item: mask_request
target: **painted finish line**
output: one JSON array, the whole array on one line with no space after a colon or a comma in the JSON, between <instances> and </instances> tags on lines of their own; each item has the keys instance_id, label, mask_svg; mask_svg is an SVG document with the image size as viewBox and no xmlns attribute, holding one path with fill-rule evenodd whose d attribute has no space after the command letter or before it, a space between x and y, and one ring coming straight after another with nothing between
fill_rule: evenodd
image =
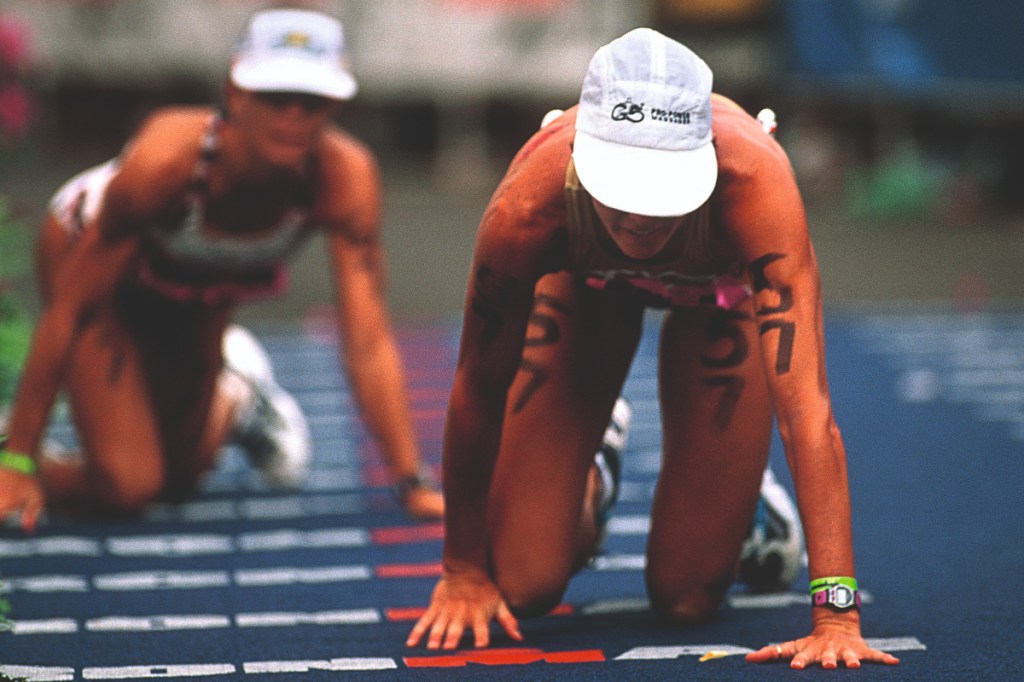
<instances>
[{"instance_id":1,"label":"painted finish line","mask_svg":"<svg viewBox=\"0 0 1024 682\"><path fill-rule=\"evenodd\" d=\"M356 672L397 669L403 666L409 668L441 668L464 667L470 664L497 666L522 665L538 663L563 664L615 661L659 661L695 657L702 661L749 653L754 649L736 645L715 643L676 646L636 647L609 660L600 649L549 652L533 648L474 650L428 656L406 657L400 661L392 658L339 658L319 660L287 660L246 662L238 666L230 663L137 665L117 667L90 667L81 669L81 678L87 680L164 679L176 677L208 677L237 674L270 674L315 672L319 671ZM32 682L60 682L75 680L77 669L69 667L44 667L0 665L0 672L9 677L26 679ZM914 636L866 640L871 647L890 652L926 651L927 647Z\"/></svg>"}]
</instances>

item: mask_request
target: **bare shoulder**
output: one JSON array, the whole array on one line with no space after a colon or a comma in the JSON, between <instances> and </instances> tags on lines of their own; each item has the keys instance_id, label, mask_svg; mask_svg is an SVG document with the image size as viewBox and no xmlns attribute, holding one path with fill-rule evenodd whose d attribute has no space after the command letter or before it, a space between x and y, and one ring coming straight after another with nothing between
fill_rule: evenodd
<instances>
[{"instance_id":1,"label":"bare shoulder","mask_svg":"<svg viewBox=\"0 0 1024 682\"><path fill-rule=\"evenodd\" d=\"M558 235L564 231L566 218L564 188L566 171L571 157L575 125L575 107L539 130L520 148L491 198L481 224L480 239L488 239L498 242L498 247L510 254L518 252L531 259L541 253L557 260ZM557 268L557 261L546 269Z\"/></svg>"},{"instance_id":2,"label":"bare shoulder","mask_svg":"<svg viewBox=\"0 0 1024 682\"><path fill-rule=\"evenodd\" d=\"M715 213L725 231L746 257L756 257L770 250L802 249L808 238L803 203L789 159L780 144L763 130L756 118L728 99L716 95L713 101L713 133L719 165L719 179L713 198Z\"/></svg>"},{"instance_id":3,"label":"bare shoulder","mask_svg":"<svg viewBox=\"0 0 1024 682\"><path fill-rule=\"evenodd\" d=\"M362 179L363 174L378 174L378 166L376 156L368 146L345 130L332 126L325 130L319 149L319 154L321 169L328 179L335 182L339 181L344 177L351 177L354 173Z\"/></svg>"},{"instance_id":4,"label":"bare shoulder","mask_svg":"<svg viewBox=\"0 0 1024 682\"><path fill-rule=\"evenodd\" d=\"M208 108L176 108L156 110L144 120L135 136L126 145L120 157L120 170L112 185L112 191L126 202L126 207L133 213L143 215L154 212L165 206L184 190L190 179L200 150L202 138L214 112Z\"/></svg>"},{"instance_id":5,"label":"bare shoulder","mask_svg":"<svg viewBox=\"0 0 1024 682\"><path fill-rule=\"evenodd\" d=\"M125 161L130 160L137 165L140 171L148 169L159 170L166 170L175 163L187 163L190 169L193 164L214 111L208 108L195 108L176 107L157 110L149 115L142 123L133 139L126 146L124 152Z\"/></svg>"},{"instance_id":6,"label":"bare shoulder","mask_svg":"<svg viewBox=\"0 0 1024 682\"><path fill-rule=\"evenodd\" d=\"M716 94L712 100L713 135L722 179L743 178L753 173L768 172L780 172L791 173L787 155L775 139L764 131L757 119L730 99Z\"/></svg>"},{"instance_id":7,"label":"bare shoulder","mask_svg":"<svg viewBox=\"0 0 1024 682\"><path fill-rule=\"evenodd\" d=\"M317 193L314 210L317 216L317 221L329 231L341 230L353 237L361 239L371 238L379 229L379 215L382 191L379 166L376 156L368 146L344 130L332 126L325 131L317 150Z\"/></svg>"},{"instance_id":8,"label":"bare shoulder","mask_svg":"<svg viewBox=\"0 0 1024 682\"><path fill-rule=\"evenodd\" d=\"M573 107L534 133L518 151L511 162L508 170L499 187L498 192L510 192L531 204L538 202L545 204L561 201L566 170L570 160L575 129L576 108Z\"/></svg>"}]
</instances>

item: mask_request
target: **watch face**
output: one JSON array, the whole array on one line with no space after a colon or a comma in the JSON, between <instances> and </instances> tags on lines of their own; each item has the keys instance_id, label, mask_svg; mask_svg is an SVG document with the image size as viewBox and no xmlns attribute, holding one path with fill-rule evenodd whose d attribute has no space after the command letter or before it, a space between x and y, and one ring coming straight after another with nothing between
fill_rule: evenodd
<instances>
[{"instance_id":1,"label":"watch face","mask_svg":"<svg viewBox=\"0 0 1024 682\"><path fill-rule=\"evenodd\" d=\"M836 585L831 588L830 603L836 607L843 609L852 607L855 602L855 592L845 585Z\"/></svg>"}]
</instances>

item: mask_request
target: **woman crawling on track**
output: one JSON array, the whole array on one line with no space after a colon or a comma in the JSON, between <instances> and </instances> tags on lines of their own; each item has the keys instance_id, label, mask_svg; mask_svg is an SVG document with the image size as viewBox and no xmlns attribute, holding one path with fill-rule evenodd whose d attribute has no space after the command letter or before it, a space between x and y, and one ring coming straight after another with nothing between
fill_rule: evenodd
<instances>
[{"instance_id":1,"label":"woman crawling on track","mask_svg":"<svg viewBox=\"0 0 1024 682\"><path fill-rule=\"evenodd\" d=\"M807 637L764 647L747 658L754 662L790 660L792 666L859 667L862 662L897 663L893 656L871 648L861 636L844 443L835 422L826 382L819 277L801 199L785 153L755 118L711 90L712 71L686 47L650 29L636 29L597 50L582 86L580 104L544 126L517 154L481 220L467 295L459 359L446 423L443 464L446 500L443 572L427 610L410 633L406 644L451 649L470 633L477 647L489 644L491 620L519 641L519 617L542 615L559 603L571 577L598 550L609 503L615 499L615 475L605 476L598 449L640 340L645 307L663 308L658 368L662 434L662 465L652 504L645 573L651 608L673 623L697 623L714 616L742 565L772 487L765 473L773 424L776 418L794 481L809 560L814 627ZM776 541L796 535L796 515L781 514ZM793 580L777 571L766 582Z\"/></svg>"},{"instance_id":2,"label":"woman crawling on track","mask_svg":"<svg viewBox=\"0 0 1024 682\"><path fill-rule=\"evenodd\" d=\"M301 486L311 456L308 430L298 403L275 383L268 360L251 335L230 322L236 304L282 291L284 258L316 229L325 231L336 286L337 319L345 366L358 406L394 474L397 492L409 515L437 519L444 508L440 493L421 476L419 447L410 418L403 369L384 299L383 257L379 231L380 182L376 162L367 148L330 122L342 102L354 96L357 84L344 66L343 28L334 18L308 10L270 10L254 14L232 64L223 108L172 108L153 113L118 158L74 177L55 195L37 244L39 286L44 302L8 427L8 440L0 454L0 515L19 513L23 527L32 529L46 504L96 512L136 512L155 499L182 499L192 491L225 442L238 442L271 484ZM40 448L49 413L60 388L66 389L82 451L79 457L48 457Z\"/></svg>"}]
</instances>

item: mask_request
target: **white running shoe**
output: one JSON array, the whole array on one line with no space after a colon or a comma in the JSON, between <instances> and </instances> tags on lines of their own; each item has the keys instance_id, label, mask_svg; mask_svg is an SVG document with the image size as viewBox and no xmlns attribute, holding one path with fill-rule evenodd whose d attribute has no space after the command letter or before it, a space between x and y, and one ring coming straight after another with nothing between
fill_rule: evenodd
<instances>
[{"instance_id":1,"label":"white running shoe","mask_svg":"<svg viewBox=\"0 0 1024 682\"><path fill-rule=\"evenodd\" d=\"M594 462L601 479L601 495L595 509L597 529L600 541L603 542L611 510L618 498L621 476L621 456L627 446L633 411L628 400L620 396L615 403L610 420L603 437L601 446L595 456Z\"/></svg>"},{"instance_id":2,"label":"white running shoe","mask_svg":"<svg viewBox=\"0 0 1024 682\"><path fill-rule=\"evenodd\" d=\"M226 370L242 380L248 387L248 398L238 409L229 437L229 442L241 446L245 451L251 464L260 471L269 485L281 488L299 488L307 477L311 453L311 440L306 419L296 400L276 383L269 357L252 334L239 325L230 325L225 331L222 346Z\"/></svg>"},{"instance_id":3,"label":"white running shoe","mask_svg":"<svg viewBox=\"0 0 1024 682\"><path fill-rule=\"evenodd\" d=\"M760 495L751 528L742 549L738 579L756 593L787 590L803 566L804 540L796 506L786 490L775 478L770 468L766 468L761 482Z\"/></svg>"}]
</instances>

